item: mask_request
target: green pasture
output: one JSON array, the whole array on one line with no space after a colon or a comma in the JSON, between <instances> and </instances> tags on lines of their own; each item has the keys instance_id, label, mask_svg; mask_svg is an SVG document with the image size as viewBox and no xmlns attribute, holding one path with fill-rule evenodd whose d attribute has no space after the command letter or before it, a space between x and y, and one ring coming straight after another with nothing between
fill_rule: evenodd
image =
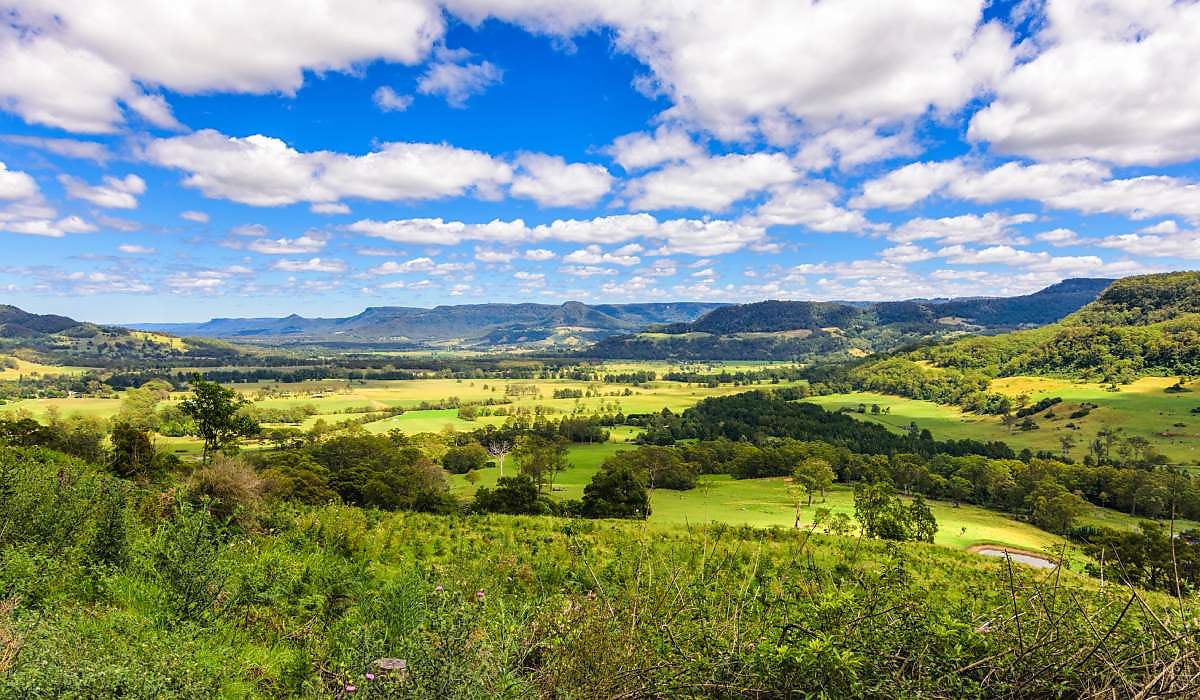
<instances>
[{"instance_id":1,"label":"green pasture","mask_svg":"<svg viewBox=\"0 0 1200 700\"><path fill-rule=\"evenodd\" d=\"M632 447L613 442L595 444L573 445L568 448L568 468L556 475L553 497L560 500L581 499L584 489L605 459L619 451ZM494 487L500 475L498 468L488 468L479 471L480 481L475 485L471 485L466 479L465 475L450 475L449 480L453 491L460 497L471 497L478 487ZM519 473L519 467L510 455L505 464L505 475L510 476Z\"/></svg>"},{"instance_id":2,"label":"green pasture","mask_svg":"<svg viewBox=\"0 0 1200 700\"><path fill-rule=\"evenodd\" d=\"M1060 380L1022 377L999 380L992 385L994 390L1013 395L1027 394L1030 405L1045 397L1061 397L1064 402L1052 408L1053 418L1047 418L1045 412L1032 416L1040 429L1026 432L1004 426L999 417L965 413L956 407L874 393L860 392L813 397L807 400L831 410L846 408L855 411L860 404L867 406L867 414L851 413L854 417L878 423L898 432L905 431L913 421L922 429L929 429L936 439L1002 440L1017 449L1046 450L1061 453L1061 436L1070 435L1076 440L1070 456L1081 460L1087 446L1100 430L1118 428L1127 435L1144 437L1175 464L1200 464L1200 416L1190 411L1200 405L1200 383L1188 385L1194 391L1170 394L1164 390L1176 382L1172 378L1145 378L1112 392L1097 384L1072 383ZM1098 405L1087 417L1073 419L1068 416L1086 402ZM869 413L873 403L890 412L877 415Z\"/></svg>"},{"instance_id":3,"label":"green pasture","mask_svg":"<svg viewBox=\"0 0 1200 700\"><path fill-rule=\"evenodd\" d=\"M7 381L13 381L34 375L47 376L61 376L66 375L77 376L92 369L84 367L49 365L33 362L17 358L13 358L17 364L16 368L0 367L0 380Z\"/></svg>"},{"instance_id":4,"label":"green pasture","mask_svg":"<svg viewBox=\"0 0 1200 700\"><path fill-rule=\"evenodd\" d=\"M0 413L27 413L35 418L43 419L49 411L57 410L61 416L77 415L100 418L110 418L118 412L121 401L117 398L75 397L77 398L55 398L14 400L0 406Z\"/></svg>"},{"instance_id":5,"label":"green pasture","mask_svg":"<svg viewBox=\"0 0 1200 700\"><path fill-rule=\"evenodd\" d=\"M807 498L783 477L739 480L726 475L705 475L700 477L697 487L689 491L655 490L651 495L652 512L649 522L655 526L700 525L716 522L757 527L794 527L797 501L807 504ZM1060 546L1065 542L1062 538L1005 514L981 507L930 500L929 504L939 524L935 544L961 549L982 544L993 544L1034 551ZM571 446L568 452L569 468L557 476L552 497L558 500L578 499L596 471L607 457L630 446L609 442L600 444ZM817 494L812 506L802 505L800 509L801 528L811 525L817 509L823 508L853 516L853 488L839 483L823 499ZM1118 511L1090 506L1080 523L1133 530L1140 520ZM494 487L499 475L499 469L490 468L479 471L480 481L473 487L463 475L450 475L450 482L457 496L469 498L478 486ZM1200 523L1182 520L1175 523L1178 530L1200 528ZM510 457L504 469L508 475L516 474L519 468Z\"/></svg>"},{"instance_id":6,"label":"green pasture","mask_svg":"<svg viewBox=\"0 0 1200 700\"><path fill-rule=\"evenodd\" d=\"M668 526L718 522L759 527L790 527L794 526L797 498L804 498L783 478L736 480L726 475L701 476L697 488L687 491L655 490L652 495L650 524ZM991 510L965 505L955 508L952 504L930 501L939 525L936 543L961 549L976 544L999 544L1036 551L1063 542L1059 537ZM629 447L610 442L601 444L571 446L568 455L571 467L557 476L552 497L562 500L582 498L583 489L606 457ZM822 500L816 496L812 507L801 506L801 527L811 524L817 507L853 515L853 492L851 487L838 485ZM450 479L457 496L468 497L476 490L463 475L452 475ZM494 486L499 475L498 468L480 470L479 486ZM517 473L518 466L510 458L506 464L506 474Z\"/></svg>"}]
</instances>

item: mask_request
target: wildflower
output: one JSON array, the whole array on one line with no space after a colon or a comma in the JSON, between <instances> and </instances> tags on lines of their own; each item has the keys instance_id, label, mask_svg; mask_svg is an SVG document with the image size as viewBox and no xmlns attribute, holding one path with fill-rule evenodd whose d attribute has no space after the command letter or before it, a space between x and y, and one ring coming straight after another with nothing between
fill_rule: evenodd
<instances>
[{"instance_id":1,"label":"wildflower","mask_svg":"<svg viewBox=\"0 0 1200 700\"><path fill-rule=\"evenodd\" d=\"M352 693L356 691L357 690L356 686L352 685L346 685L344 690L348 693Z\"/></svg>"},{"instance_id":2,"label":"wildflower","mask_svg":"<svg viewBox=\"0 0 1200 700\"><path fill-rule=\"evenodd\" d=\"M483 601L485 597L485 592L482 590L478 590L475 595L477 600L479 601Z\"/></svg>"},{"instance_id":3,"label":"wildflower","mask_svg":"<svg viewBox=\"0 0 1200 700\"><path fill-rule=\"evenodd\" d=\"M443 586L439 584L435 587L434 591L438 593L440 593L444 591L444 590Z\"/></svg>"},{"instance_id":4,"label":"wildflower","mask_svg":"<svg viewBox=\"0 0 1200 700\"><path fill-rule=\"evenodd\" d=\"M366 680L371 681L375 680L375 675L372 673L366 673L365 676Z\"/></svg>"}]
</instances>

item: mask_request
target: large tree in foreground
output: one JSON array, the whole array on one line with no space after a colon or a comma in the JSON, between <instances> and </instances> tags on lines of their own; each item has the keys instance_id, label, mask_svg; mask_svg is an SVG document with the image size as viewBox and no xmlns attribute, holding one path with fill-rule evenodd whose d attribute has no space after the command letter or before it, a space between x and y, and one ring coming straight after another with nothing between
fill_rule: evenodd
<instances>
[{"instance_id":1,"label":"large tree in foreground","mask_svg":"<svg viewBox=\"0 0 1200 700\"><path fill-rule=\"evenodd\" d=\"M203 380L196 376L191 383L192 396L181 402L180 409L195 422L194 434L203 440L203 462L208 463L215 452L235 447L240 439L257 434L261 428L253 418L239 410L249 402L236 392L217 383Z\"/></svg>"}]
</instances>

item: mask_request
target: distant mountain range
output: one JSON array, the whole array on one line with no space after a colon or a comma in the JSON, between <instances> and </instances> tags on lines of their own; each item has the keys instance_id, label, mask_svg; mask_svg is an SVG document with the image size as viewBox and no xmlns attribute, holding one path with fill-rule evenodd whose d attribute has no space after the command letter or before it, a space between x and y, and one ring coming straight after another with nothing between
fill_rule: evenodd
<instances>
[{"instance_id":1,"label":"distant mountain range","mask_svg":"<svg viewBox=\"0 0 1200 700\"><path fill-rule=\"evenodd\" d=\"M843 302L769 301L718 308L692 322L671 324L604 339L584 352L595 358L706 360L761 359L811 359L815 357L860 357L929 339L964 333L993 333L1054 323L1093 301L1113 282L1109 279L1069 279L1029 295L890 302Z\"/></svg>"},{"instance_id":2,"label":"distant mountain range","mask_svg":"<svg viewBox=\"0 0 1200 700\"><path fill-rule=\"evenodd\" d=\"M430 309L407 307L371 307L354 316L343 318L308 318L296 315L280 318L217 318L204 323L184 324L131 324L133 328L182 336L197 336L261 343L373 344L406 347L482 348L520 346L538 348L580 347L612 335L640 330L653 325L689 322L724 305L716 303L662 303L589 305L578 302L568 302L560 305L526 303L506 304L446 305Z\"/></svg>"},{"instance_id":3,"label":"distant mountain range","mask_svg":"<svg viewBox=\"0 0 1200 700\"><path fill-rule=\"evenodd\" d=\"M767 301L741 305L695 302L589 305L574 301L558 305L532 303L449 305L432 308L372 307L347 318L308 318L296 315L279 318L218 318L202 323L132 324L126 327L96 325L61 316L31 314L12 306L0 306L0 350L12 355L21 348L50 359L91 364L98 361L182 359L239 353L227 340L264 346L317 345L348 348L522 350L569 352L595 358L706 360L743 359L798 359L859 357L931 339L966 333L988 333L1041 326L1058 321L1095 299L1112 281L1101 279L1071 279L1026 296L880 302Z\"/></svg>"}]
</instances>

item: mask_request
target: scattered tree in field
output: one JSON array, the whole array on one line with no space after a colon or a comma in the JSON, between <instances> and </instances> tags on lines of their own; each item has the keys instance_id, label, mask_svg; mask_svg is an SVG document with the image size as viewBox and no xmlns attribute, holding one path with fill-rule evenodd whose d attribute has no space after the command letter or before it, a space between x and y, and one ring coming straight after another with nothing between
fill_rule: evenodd
<instances>
[{"instance_id":1,"label":"scattered tree in field","mask_svg":"<svg viewBox=\"0 0 1200 700\"><path fill-rule=\"evenodd\" d=\"M1076 438L1072 435L1068 433L1060 436L1059 439L1062 459L1067 462L1070 458L1070 452L1076 444Z\"/></svg>"},{"instance_id":2,"label":"scattered tree in field","mask_svg":"<svg viewBox=\"0 0 1200 700\"><path fill-rule=\"evenodd\" d=\"M908 506L894 494L891 485L882 482L873 484L860 483L855 490L854 501L855 515L865 535L887 540L932 542L938 528L936 520L922 496L916 495Z\"/></svg>"},{"instance_id":3,"label":"scattered tree in field","mask_svg":"<svg viewBox=\"0 0 1200 700\"><path fill-rule=\"evenodd\" d=\"M476 443L471 443L467 445L450 447L442 458L442 465L449 472L455 474L465 474L485 467L488 462L489 454L483 447Z\"/></svg>"},{"instance_id":4,"label":"scattered tree in field","mask_svg":"<svg viewBox=\"0 0 1200 700\"><path fill-rule=\"evenodd\" d=\"M689 490L696 485L697 471L695 466L684 461L678 450L660 446L642 446L637 449L620 452L605 460L603 468L627 467L644 477L648 489L661 488L677 490Z\"/></svg>"},{"instance_id":5,"label":"scattered tree in field","mask_svg":"<svg viewBox=\"0 0 1200 700\"><path fill-rule=\"evenodd\" d=\"M824 459L813 457L804 460L798 465L793 473L793 480L807 493L808 506L812 506L813 494L819 492L824 500L826 491L832 486L835 475L829 462Z\"/></svg>"},{"instance_id":6,"label":"scattered tree in field","mask_svg":"<svg viewBox=\"0 0 1200 700\"><path fill-rule=\"evenodd\" d=\"M540 492L548 483L552 491L555 475L566 468L566 443L560 440L542 437L537 435L523 435L518 441L512 453L520 466L522 473L528 475L537 485Z\"/></svg>"},{"instance_id":7,"label":"scattered tree in field","mask_svg":"<svg viewBox=\"0 0 1200 700\"><path fill-rule=\"evenodd\" d=\"M234 391L216 383L203 380L197 376L191 383L192 396L180 403L180 409L194 420L195 426L194 434L203 439L203 462L208 463L216 451L228 451L235 447L240 439L257 434L260 429L256 421L239 410L249 402Z\"/></svg>"},{"instance_id":8,"label":"scattered tree in field","mask_svg":"<svg viewBox=\"0 0 1200 700\"><path fill-rule=\"evenodd\" d=\"M1036 525L1052 532L1063 534L1069 531L1077 519L1085 513L1087 508L1086 501L1051 479L1043 479L1036 484L1026 500L1030 510L1030 519Z\"/></svg>"},{"instance_id":9,"label":"scattered tree in field","mask_svg":"<svg viewBox=\"0 0 1200 700\"><path fill-rule=\"evenodd\" d=\"M157 412L157 407L160 402L169 398L172 387L167 381L156 379L145 382L140 387L128 389L123 392L121 406L118 412L116 420L131 426L147 430L156 430L160 423L160 417Z\"/></svg>"},{"instance_id":10,"label":"scattered tree in field","mask_svg":"<svg viewBox=\"0 0 1200 700\"><path fill-rule=\"evenodd\" d=\"M483 486L476 492L472 507L472 511L484 513L488 512L514 515L529 514L543 514L549 512L549 505L540 498L537 485L527 474L521 474L511 477L500 478L493 490Z\"/></svg>"},{"instance_id":11,"label":"scattered tree in field","mask_svg":"<svg viewBox=\"0 0 1200 700\"><path fill-rule=\"evenodd\" d=\"M650 515L650 505L648 491L640 475L626 465L610 469L600 469L585 488L580 510L586 517L639 518L644 519Z\"/></svg>"},{"instance_id":12,"label":"scattered tree in field","mask_svg":"<svg viewBox=\"0 0 1200 700\"><path fill-rule=\"evenodd\" d=\"M512 450L514 441L510 438L497 432L491 431L483 435L481 441L482 445L492 457L496 459L499 470L499 477L504 477L504 464L506 458Z\"/></svg>"}]
</instances>

